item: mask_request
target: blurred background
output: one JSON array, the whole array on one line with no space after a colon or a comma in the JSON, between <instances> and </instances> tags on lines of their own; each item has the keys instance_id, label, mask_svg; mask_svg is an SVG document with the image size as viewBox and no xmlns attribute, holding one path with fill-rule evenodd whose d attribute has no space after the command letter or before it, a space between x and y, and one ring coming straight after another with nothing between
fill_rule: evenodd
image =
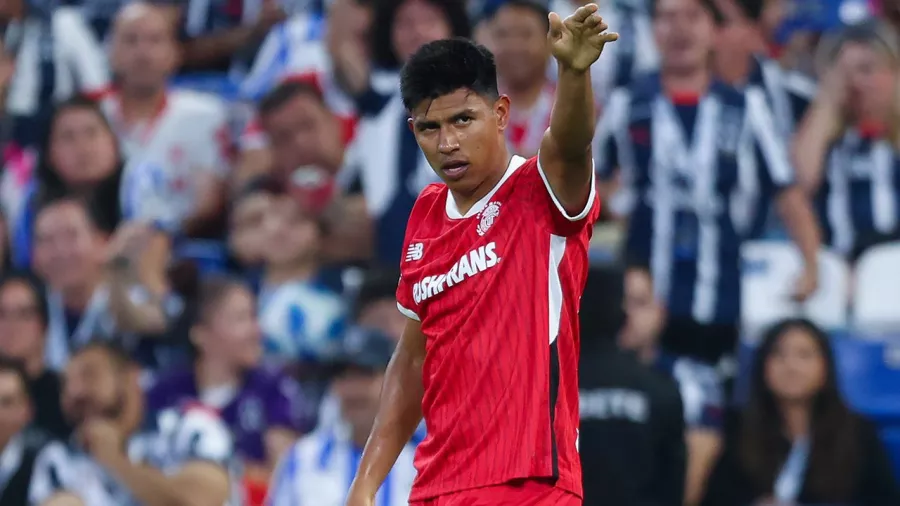
<instances>
[{"instance_id":1,"label":"blurred background","mask_svg":"<svg viewBox=\"0 0 900 506\"><path fill-rule=\"evenodd\" d=\"M135 392L147 417L198 402L218 412L234 445L236 504L295 504L338 505L350 483L352 466L330 463L328 449L337 444L354 462L374 420L384 367L406 323L394 300L407 217L420 190L436 179L406 125L397 72L405 60L425 42L453 36L471 37L495 52L500 88L513 102L508 142L513 153L533 157L550 118L556 72L546 40L548 10L566 16L586 1L572 0L121 0L0 0L0 139L3 159L0 180L0 357L0 441L0 456L24 440L32 456L49 440L69 441L79 428L79 406L102 402L103 394L73 387L80 373L69 361L88 342L115 342L140 370ZM581 444L587 505L774 505L813 504L900 505L900 47L900 0L600 0L600 14L621 37L591 70L599 121L594 156L604 208L591 243L592 272L582 301ZM753 186L753 217L727 229L728 246L706 256L689 248L715 210L688 197L665 227L676 251L671 263L649 252L664 225L643 213L657 174L640 165L679 153L653 148L685 127L656 119L654 83L695 67L718 97L748 97L734 110L725 105L712 132L722 138L756 118L769 176ZM0 466L0 504L29 504L30 460ZM403 453L377 505L404 504L413 471L411 454ZM814 225L821 231L821 249L811 272L790 238ZM706 99L667 92L681 121L700 122ZM797 279L812 272L818 288L803 301L791 296ZM734 205L734 188L718 185L708 193L709 200ZM814 219L798 228L794 210L802 204L814 210ZM312 481L293 465L303 459L319 461ZM697 308L701 292L717 301L715 314ZM784 170L776 177L774 156L783 156Z\"/></svg>"}]
</instances>

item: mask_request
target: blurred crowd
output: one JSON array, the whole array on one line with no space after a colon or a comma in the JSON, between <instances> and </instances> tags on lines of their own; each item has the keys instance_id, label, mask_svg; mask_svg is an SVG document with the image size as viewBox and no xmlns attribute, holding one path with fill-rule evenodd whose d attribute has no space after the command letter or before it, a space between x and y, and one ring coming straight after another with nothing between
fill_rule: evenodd
<instances>
[{"instance_id":1,"label":"blurred crowd","mask_svg":"<svg viewBox=\"0 0 900 506\"><path fill-rule=\"evenodd\" d=\"M0 86L2 161L0 187L0 505L164 506L285 505L341 505L376 413L384 371L407 322L394 302L400 262L418 253L402 249L407 217L420 190L438 179L417 147L399 93L399 66L425 42L455 36L472 38L494 51L500 88L513 101L507 141L513 154L535 156L548 123L557 75L546 38L549 10L565 17L585 2L574 0L0 0ZM896 0L602 0L599 11L620 40L608 46L591 72L599 118L593 154L604 208L590 248L594 269L582 304L582 454L587 504L753 506L802 504L899 505L900 455L900 342L889 335L900 328L900 2ZM422 425L377 496L376 506L407 504L415 444L428 433Z\"/></svg>"}]
</instances>

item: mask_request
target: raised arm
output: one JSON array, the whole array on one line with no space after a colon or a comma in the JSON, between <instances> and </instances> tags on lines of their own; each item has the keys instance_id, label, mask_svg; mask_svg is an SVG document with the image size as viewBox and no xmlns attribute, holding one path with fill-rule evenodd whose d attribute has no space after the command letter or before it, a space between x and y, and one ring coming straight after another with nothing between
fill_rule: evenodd
<instances>
[{"instance_id":1,"label":"raised arm","mask_svg":"<svg viewBox=\"0 0 900 506\"><path fill-rule=\"evenodd\" d=\"M423 394L422 370L425 354L425 338L419 321L409 319L401 339L387 369L381 395L380 407L371 433L362 456L359 469L348 494L347 506L373 506L375 495L404 447L410 440L422 418L421 406Z\"/></svg>"},{"instance_id":2,"label":"raised arm","mask_svg":"<svg viewBox=\"0 0 900 506\"><path fill-rule=\"evenodd\" d=\"M542 140L539 157L541 168L555 196L567 211L576 213L583 208L589 195L592 169L591 154L591 143L595 128L595 109L589 68L599 57L605 44L617 40L618 34L606 32L607 26L597 12L597 4L587 4L563 21L555 12L550 14L550 30L548 34L553 54L558 63L558 78L555 101L551 115L550 127Z\"/></svg>"}]
</instances>

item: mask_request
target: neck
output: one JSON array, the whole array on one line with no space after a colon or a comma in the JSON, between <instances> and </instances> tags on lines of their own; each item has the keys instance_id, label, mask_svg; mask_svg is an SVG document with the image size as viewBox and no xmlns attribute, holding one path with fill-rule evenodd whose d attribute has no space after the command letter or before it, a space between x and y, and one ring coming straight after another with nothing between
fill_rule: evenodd
<instances>
[{"instance_id":1,"label":"neck","mask_svg":"<svg viewBox=\"0 0 900 506\"><path fill-rule=\"evenodd\" d=\"M222 363L218 363L208 360L197 360L195 368L195 376L198 389L201 390L218 387L237 384L239 380L239 374L234 368Z\"/></svg>"},{"instance_id":2,"label":"neck","mask_svg":"<svg viewBox=\"0 0 900 506\"><path fill-rule=\"evenodd\" d=\"M164 87L154 91L134 90L123 88L120 93L120 112L123 119L127 122L146 120L155 116L165 101L166 91Z\"/></svg>"},{"instance_id":3,"label":"neck","mask_svg":"<svg viewBox=\"0 0 900 506\"><path fill-rule=\"evenodd\" d=\"M724 81L733 85L741 85L747 82L755 60L752 55L747 55L746 57L728 58L727 61L721 61L717 66L717 75Z\"/></svg>"},{"instance_id":4,"label":"neck","mask_svg":"<svg viewBox=\"0 0 900 506\"><path fill-rule=\"evenodd\" d=\"M63 305L69 309L79 311L84 311L89 304L99 283L92 279L81 284L63 289L62 291Z\"/></svg>"},{"instance_id":5,"label":"neck","mask_svg":"<svg viewBox=\"0 0 900 506\"><path fill-rule=\"evenodd\" d=\"M656 361L659 354L659 351L657 347L652 345L648 345L642 347L637 350L638 357L641 362L646 365L651 365Z\"/></svg>"},{"instance_id":6,"label":"neck","mask_svg":"<svg viewBox=\"0 0 900 506\"><path fill-rule=\"evenodd\" d=\"M528 111L536 104L546 84L544 77L527 82L519 86L511 86L507 83L504 87L504 93L510 97L510 102L517 111Z\"/></svg>"},{"instance_id":7,"label":"neck","mask_svg":"<svg viewBox=\"0 0 900 506\"><path fill-rule=\"evenodd\" d=\"M309 280L315 275L316 269L316 263L311 260L299 260L295 262L282 265L270 265L265 267L265 282L268 284L279 284L291 281Z\"/></svg>"},{"instance_id":8,"label":"neck","mask_svg":"<svg viewBox=\"0 0 900 506\"><path fill-rule=\"evenodd\" d=\"M664 91L668 93L696 93L702 95L708 89L711 79L710 74L706 67L699 66L691 69L664 69L661 75L662 83Z\"/></svg>"},{"instance_id":9,"label":"neck","mask_svg":"<svg viewBox=\"0 0 900 506\"><path fill-rule=\"evenodd\" d=\"M505 139L501 138L502 143L498 151L498 155L492 163L492 167L499 167L501 170L496 170L487 177L472 191L468 195L453 191L453 196L460 214L465 215L472 207L477 202L491 191L499 182L503 177L509 165L511 159L511 155L506 146Z\"/></svg>"},{"instance_id":10,"label":"neck","mask_svg":"<svg viewBox=\"0 0 900 506\"><path fill-rule=\"evenodd\" d=\"M795 440L808 434L810 417L809 416L809 407L806 403L796 402L782 404L781 410L785 425L785 429L791 440Z\"/></svg>"},{"instance_id":11,"label":"neck","mask_svg":"<svg viewBox=\"0 0 900 506\"><path fill-rule=\"evenodd\" d=\"M45 369L44 348L42 345L32 356L23 361L26 373L29 379L33 380L36 379L42 375Z\"/></svg>"}]
</instances>

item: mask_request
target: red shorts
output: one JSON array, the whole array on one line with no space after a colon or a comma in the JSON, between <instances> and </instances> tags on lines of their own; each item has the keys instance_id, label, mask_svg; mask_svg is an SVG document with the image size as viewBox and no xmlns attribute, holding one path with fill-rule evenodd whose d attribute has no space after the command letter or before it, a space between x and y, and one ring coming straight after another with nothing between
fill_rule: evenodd
<instances>
[{"instance_id":1,"label":"red shorts","mask_svg":"<svg viewBox=\"0 0 900 506\"><path fill-rule=\"evenodd\" d=\"M554 486L549 483L537 480L518 480L513 482L452 493L420 501L411 501L409 506L582 506L583 500L575 494Z\"/></svg>"}]
</instances>

